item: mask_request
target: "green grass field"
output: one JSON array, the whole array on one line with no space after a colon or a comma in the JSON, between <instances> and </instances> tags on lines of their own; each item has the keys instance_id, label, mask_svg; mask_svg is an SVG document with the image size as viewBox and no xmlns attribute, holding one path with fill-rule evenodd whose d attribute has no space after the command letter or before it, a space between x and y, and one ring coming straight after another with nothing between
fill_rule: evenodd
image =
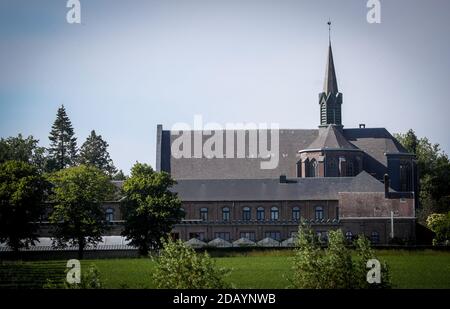
<instances>
[{"instance_id":1,"label":"green grass field","mask_svg":"<svg viewBox=\"0 0 450 309\"><path fill-rule=\"evenodd\" d=\"M377 251L378 258L388 262L391 270L392 282L395 288L450 288L450 252L428 251L397 251ZM289 284L288 278L290 274L292 253L288 251L266 251L264 252L250 252L246 254L235 254L231 256L215 258L218 265L232 269L231 273L227 279L235 288L286 288ZM104 287L109 288L154 288L154 283L151 279L151 275L154 264L149 258L139 259L121 259L87 260L82 261L83 269L94 263L99 269ZM41 261L37 262L4 262L0 264L0 287L25 287L40 288L49 278L53 280L64 277L64 271L65 261Z\"/></svg>"}]
</instances>

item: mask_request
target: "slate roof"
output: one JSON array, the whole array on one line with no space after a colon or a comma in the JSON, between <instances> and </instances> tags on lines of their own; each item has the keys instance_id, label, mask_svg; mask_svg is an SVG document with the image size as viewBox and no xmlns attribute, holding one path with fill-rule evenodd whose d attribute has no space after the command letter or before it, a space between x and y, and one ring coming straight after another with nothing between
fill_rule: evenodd
<instances>
[{"instance_id":1,"label":"slate roof","mask_svg":"<svg viewBox=\"0 0 450 309\"><path fill-rule=\"evenodd\" d=\"M359 149L351 143L350 144L340 131L342 130L335 125L330 125L324 128L319 128L319 133L317 137L306 149L313 150L318 150L333 149L350 150L354 150Z\"/></svg>"},{"instance_id":2,"label":"slate roof","mask_svg":"<svg viewBox=\"0 0 450 309\"><path fill-rule=\"evenodd\" d=\"M300 158L298 152L316 145L312 142L317 141L317 145L348 147L356 148L365 152L364 163L364 169L381 180L387 171L387 159L385 153L408 153L393 137L385 128L369 128L343 129L341 134L337 134L335 128L331 128L328 133L322 138L319 133L319 129L279 129L279 164L275 169L267 170L260 169L261 158L250 158L247 151L246 158L222 158L185 158L175 159L171 153L171 144L178 137L169 131L162 131L160 158L162 170L170 172L174 178L179 180L184 179L274 179L282 175L293 178L297 176L296 166ZM245 133L247 138L252 133L259 133L248 129ZM224 143L224 155L226 152L225 141ZM209 138L203 135L203 140ZM235 144L237 134L235 131ZM193 134L191 134L193 146ZM267 143L270 145L270 138Z\"/></svg>"},{"instance_id":3,"label":"slate roof","mask_svg":"<svg viewBox=\"0 0 450 309\"><path fill-rule=\"evenodd\" d=\"M318 129L305 130L301 129L283 129L279 131L279 163L277 168L269 170L261 170L260 165L262 159L258 158L249 158L247 148L246 158L237 158L235 146L235 154L233 158L216 158L210 159L204 158L185 158L175 159L171 154L170 146L164 148L164 144L171 144L178 137L175 135L166 135L166 139L162 142L162 148L167 150L162 152L162 162L169 161L168 168L163 170L170 172L175 179L242 179L240 178L252 179L265 178L263 179L277 178L282 174L292 177L296 177L296 163L300 160L297 157L298 150L303 149L313 142L318 135ZM248 130L245 132L247 141L250 134L259 132ZM237 130L235 133L235 144L237 140ZM192 145L194 145L193 134L192 132ZM224 144L224 153L226 153L226 148ZM205 140L209 137L202 137ZM270 138L267 143L270 145Z\"/></svg>"},{"instance_id":4,"label":"slate roof","mask_svg":"<svg viewBox=\"0 0 450 309\"><path fill-rule=\"evenodd\" d=\"M277 201L320 200L338 200L338 192L384 192L384 185L366 172L364 171L355 177L301 178L297 178L288 183L280 183L279 179L248 179L184 180L179 180L177 185L173 187L172 191L177 192L181 200L193 202L202 201Z\"/></svg>"},{"instance_id":5,"label":"slate roof","mask_svg":"<svg viewBox=\"0 0 450 309\"><path fill-rule=\"evenodd\" d=\"M346 139L352 144L366 153L368 157L372 158L384 166L387 167L387 158L385 153L389 153L408 154L407 150L384 128L356 128L352 129L344 129L343 134Z\"/></svg>"},{"instance_id":6,"label":"slate roof","mask_svg":"<svg viewBox=\"0 0 450 309\"><path fill-rule=\"evenodd\" d=\"M333 57L331 43L330 43L328 52L327 63L324 81L324 86L323 91L328 94L329 93L338 93L338 88L336 75Z\"/></svg>"}]
</instances>

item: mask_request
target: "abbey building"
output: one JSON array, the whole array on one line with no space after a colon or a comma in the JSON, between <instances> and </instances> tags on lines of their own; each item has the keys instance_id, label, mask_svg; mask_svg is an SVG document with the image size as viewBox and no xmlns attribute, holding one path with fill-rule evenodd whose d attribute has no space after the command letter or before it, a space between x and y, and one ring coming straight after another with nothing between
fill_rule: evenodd
<instances>
[{"instance_id":1,"label":"abbey building","mask_svg":"<svg viewBox=\"0 0 450 309\"><path fill-rule=\"evenodd\" d=\"M279 129L279 163L275 169L260 169L261 158L250 155L248 149L245 156L226 156L226 144L222 145L224 156L210 158L203 156L180 157L174 154L172 144L181 133L164 130L161 125L157 125L157 170L169 172L178 182L174 189L182 200L186 218L174 228L173 236L185 240L195 239L205 242L224 240L228 242L239 241L286 241L295 236L301 218L309 223L316 232L326 239L328 230L341 228L349 240L360 234L365 234L373 243L387 244L393 236L406 242L415 242L415 197L417 173L414 156L406 151L394 137L384 128L366 128L364 124L356 128L345 128L342 121L343 94L339 91L331 44L328 53L323 91L319 93L319 126L315 129ZM248 147L249 138L254 132L247 130L243 134Z\"/></svg>"}]
</instances>

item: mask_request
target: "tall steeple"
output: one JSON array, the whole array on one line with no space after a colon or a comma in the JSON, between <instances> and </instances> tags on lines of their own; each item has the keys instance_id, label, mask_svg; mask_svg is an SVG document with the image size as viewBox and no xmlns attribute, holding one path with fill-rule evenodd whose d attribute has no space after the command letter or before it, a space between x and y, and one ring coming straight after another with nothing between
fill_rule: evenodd
<instances>
[{"instance_id":1,"label":"tall steeple","mask_svg":"<svg viewBox=\"0 0 450 309\"><path fill-rule=\"evenodd\" d=\"M328 56L328 60L327 62L325 75L323 92L326 93L338 93L338 88L336 74L334 64L332 51L331 42L329 42Z\"/></svg>"},{"instance_id":2,"label":"tall steeple","mask_svg":"<svg viewBox=\"0 0 450 309\"><path fill-rule=\"evenodd\" d=\"M338 90L336 74L331 44L331 21L328 22L329 30L329 44L327 61L325 75L323 92L319 94L320 114L320 127L326 127L329 125L333 125L342 126L342 114L341 116L342 94Z\"/></svg>"}]
</instances>

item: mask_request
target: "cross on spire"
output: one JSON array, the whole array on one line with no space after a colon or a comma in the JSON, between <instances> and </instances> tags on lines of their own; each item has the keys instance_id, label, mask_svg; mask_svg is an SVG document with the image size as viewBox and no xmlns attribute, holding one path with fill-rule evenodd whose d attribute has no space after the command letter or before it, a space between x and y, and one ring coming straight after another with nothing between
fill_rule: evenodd
<instances>
[{"instance_id":1,"label":"cross on spire","mask_svg":"<svg viewBox=\"0 0 450 309\"><path fill-rule=\"evenodd\" d=\"M331 46L331 20L330 18L328 22L327 22L329 30L329 43Z\"/></svg>"}]
</instances>

